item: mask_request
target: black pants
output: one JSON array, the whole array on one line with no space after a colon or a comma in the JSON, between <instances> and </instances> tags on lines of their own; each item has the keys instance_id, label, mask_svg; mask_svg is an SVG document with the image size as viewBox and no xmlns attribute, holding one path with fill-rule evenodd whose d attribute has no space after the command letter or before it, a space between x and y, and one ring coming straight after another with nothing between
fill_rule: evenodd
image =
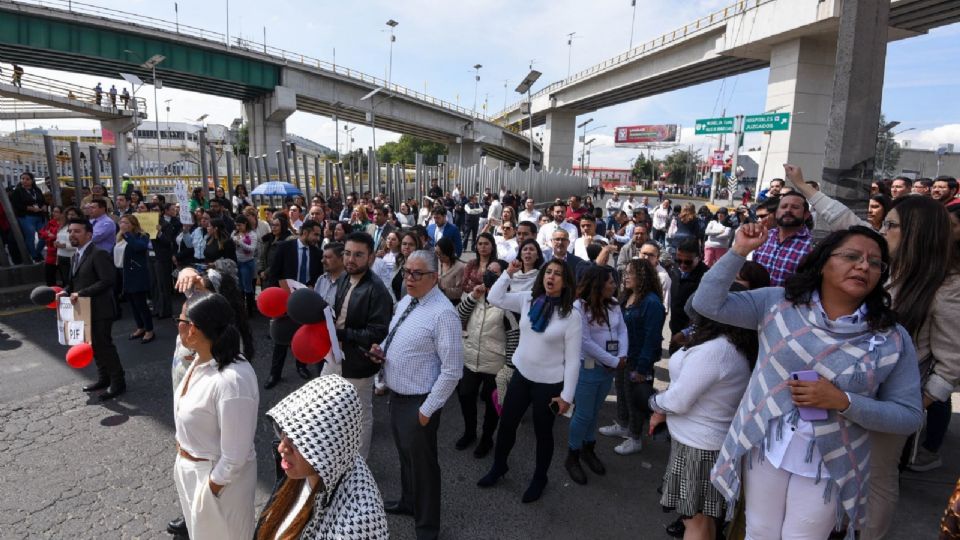
<instances>
[{"instance_id":1,"label":"black pants","mask_svg":"<svg viewBox=\"0 0 960 540\"><path fill-rule=\"evenodd\" d=\"M284 345L274 344L274 345L270 375L275 378L280 378L282 374L283 368L289 347L288 345ZM297 367L307 368L308 365L296 360Z\"/></svg>"},{"instance_id":2,"label":"black pants","mask_svg":"<svg viewBox=\"0 0 960 540\"><path fill-rule=\"evenodd\" d=\"M496 387L495 374L477 373L464 366L462 377L457 386L457 393L464 421L464 434L476 434L477 422L477 404L478 394L485 404L485 410L481 438L492 439L499 420L497 412L492 399L492 392Z\"/></svg>"},{"instance_id":3,"label":"black pants","mask_svg":"<svg viewBox=\"0 0 960 540\"><path fill-rule=\"evenodd\" d=\"M57 285L58 269L56 264L44 264L45 282L48 287L51 286Z\"/></svg>"},{"instance_id":4,"label":"black pants","mask_svg":"<svg viewBox=\"0 0 960 540\"><path fill-rule=\"evenodd\" d=\"M154 303L154 309L157 316L163 318L167 318L172 316L172 307L173 285L172 277L173 267L171 256L165 255L158 255L154 260L154 271L157 281L157 291L156 300Z\"/></svg>"},{"instance_id":5,"label":"black pants","mask_svg":"<svg viewBox=\"0 0 960 540\"><path fill-rule=\"evenodd\" d=\"M478 232L478 223L465 223L464 230L462 246L464 250L468 250L468 242L472 236L473 242L473 248L475 252Z\"/></svg>"},{"instance_id":6,"label":"black pants","mask_svg":"<svg viewBox=\"0 0 960 540\"><path fill-rule=\"evenodd\" d=\"M148 332L153 332L153 322L150 310L146 300L148 294L145 290L141 292L129 292L125 293L129 303L138 329L143 329Z\"/></svg>"},{"instance_id":7,"label":"black pants","mask_svg":"<svg viewBox=\"0 0 960 540\"><path fill-rule=\"evenodd\" d=\"M124 372L117 351L112 339L112 319L93 319L91 325L92 346L94 353L94 358L97 368L99 381L109 381L112 386L125 383Z\"/></svg>"},{"instance_id":8,"label":"black pants","mask_svg":"<svg viewBox=\"0 0 960 540\"><path fill-rule=\"evenodd\" d=\"M563 382L550 384L533 382L525 378L517 369L511 378L503 405L500 428L497 434L494 457L494 469L503 470L507 465L507 459L516 439L516 431L528 407L532 407L533 424L536 440L536 461L534 477L546 477L551 461L554 447L553 428L555 416L548 406L552 398L559 396L563 386Z\"/></svg>"},{"instance_id":9,"label":"black pants","mask_svg":"<svg viewBox=\"0 0 960 540\"><path fill-rule=\"evenodd\" d=\"M438 460L437 439L441 410L435 412L426 426L421 426L419 422L419 409L427 395L411 396L402 396L394 393L390 399L390 417L392 433L399 454L401 481L401 495L399 501L401 507L412 509L415 518L416 536L418 540L434 539L439 537L441 510L441 473Z\"/></svg>"}]
</instances>

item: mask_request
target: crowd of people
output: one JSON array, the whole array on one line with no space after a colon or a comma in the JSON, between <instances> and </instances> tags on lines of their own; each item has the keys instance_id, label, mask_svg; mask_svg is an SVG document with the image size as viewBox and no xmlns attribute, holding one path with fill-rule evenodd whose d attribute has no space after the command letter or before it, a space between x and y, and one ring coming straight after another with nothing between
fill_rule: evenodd
<instances>
[{"instance_id":1,"label":"crowd of people","mask_svg":"<svg viewBox=\"0 0 960 540\"><path fill-rule=\"evenodd\" d=\"M189 208L192 224L180 223L178 205L130 189L112 199L97 185L79 208L50 208L27 173L12 197L22 229L37 235L30 255L45 258L48 283L62 283L66 294L96 299L93 344L99 378L85 389L109 400L125 392L123 371L109 332L124 297L136 320L135 340L154 341L153 317L171 317L173 289L186 295L175 338L173 373L177 452L175 478L183 514L168 530L198 538L387 538L385 513L413 516L417 538L438 538L441 528L440 421L445 402L456 392L463 434L449 446L492 461L476 486L493 490L507 471L524 414L532 411L534 472L519 500L534 504L548 488L557 416L571 417L563 469L577 485L599 480L608 470L596 447L598 435L621 440L614 452L622 457L642 453L645 440L665 429L672 443L660 490L662 506L679 516L668 532L689 539L713 539L727 526L751 539L852 537L885 538L896 507L900 456L913 471L935 470L950 416L950 395L960 379L960 356L950 340L949 326L960 314L960 211L955 178L939 177L927 192L901 181L875 183L866 221L821 192L790 164L756 206L718 209L615 194L602 203L583 193L543 204L510 189L472 194L459 186L445 193L434 180L424 199L395 202L371 193L291 198L280 208L257 209L243 185L232 194L194 189ZM260 385L250 363L257 361L250 330L257 291L289 280L309 286L330 305L343 362L324 362L320 371L296 361L295 372L308 382L268 410L276 427L277 487L257 519L253 502L256 467L254 440L261 389L271 391L281 382L289 345L275 339L268 378ZM400 494L384 503L366 463L372 441L374 396L389 392L390 433L400 458ZM662 359L664 325L669 327L669 387L656 391L654 364ZM598 427L603 402L612 389L618 399L614 423ZM139 212L160 213L158 229L150 235L139 226Z\"/></svg>"}]
</instances>

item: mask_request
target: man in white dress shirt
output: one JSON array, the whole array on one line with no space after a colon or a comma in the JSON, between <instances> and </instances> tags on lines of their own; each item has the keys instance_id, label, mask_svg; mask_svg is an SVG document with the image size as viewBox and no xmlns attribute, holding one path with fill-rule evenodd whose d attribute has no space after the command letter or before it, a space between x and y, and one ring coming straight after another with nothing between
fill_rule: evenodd
<instances>
[{"instance_id":1,"label":"man in white dress shirt","mask_svg":"<svg viewBox=\"0 0 960 540\"><path fill-rule=\"evenodd\" d=\"M587 253L587 247L596 240L606 245L607 239L602 236L596 235L596 218L591 214L586 214L581 218L580 225L581 236L575 240L573 244L573 253L578 257L588 262L590 259Z\"/></svg>"},{"instance_id":2,"label":"man in white dress shirt","mask_svg":"<svg viewBox=\"0 0 960 540\"><path fill-rule=\"evenodd\" d=\"M541 216L541 212L535 209L534 204L534 200L531 198L526 198L524 205L524 209L519 213L518 222L529 221L536 224Z\"/></svg>"},{"instance_id":3,"label":"man in white dress shirt","mask_svg":"<svg viewBox=\"0 0 960 540\"><path fill-rule=\"evenodd\" d=\"M393 436L399 455L402 492L399 500L384 503L386 513L414 515L416 524L416 538L421 539L436 539L440 530L441 481L437 447L437 434L443 405L455 390L463 371L462 332L459 318L451 303L438 287L438 262L433 250L419 250L412 253L404 264L403 273L408 295L397 304L388 335L380 346L374 345L370 351L370 356L383 362L385 382L393 392L389 405Z\"/></svg>"},{"instance_id":4,"label":"man in white dress shirt","mask_svg":"<svg viewBox=\"0 0 960 540\"><path fill-rule=\"evenodd\" d=\"M559 228L567 231L571 242L576 240L579 236L579 232L574 224L565 221L565 206L561 204L556 204L552 207L551 214L553 217L553 221L541 227L537 239L542 247L551 247L552 243L553 233Z\"/></svg>"},{"instance_id":5,"label":"man in white dress shirt","mask_svg":"<svg viewBox=\"0 0 960 540\"><path fill-rule=\"evenodd\" d=\"M501 236L495 236L497 249L497 258L509 263L516 258L519 245L516 237L517 231L517 225L506 220L500 227Z\"/></svg>"}]
</instances>

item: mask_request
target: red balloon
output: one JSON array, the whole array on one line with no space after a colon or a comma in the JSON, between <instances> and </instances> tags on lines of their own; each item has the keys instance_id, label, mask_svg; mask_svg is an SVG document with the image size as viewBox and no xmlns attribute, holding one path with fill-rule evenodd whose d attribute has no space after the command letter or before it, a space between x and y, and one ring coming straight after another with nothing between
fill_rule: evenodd
<instances>
[{"instance_id":1,"label":"red balloon","mask_svg":"<svg viewBox=\"0 0 960 540\"><path fill-rule=\"evenodd\" d=\"M57 309L57 307L59 299L55 297L54 301L53 301L45 307L51 309ZM59 293L63 291L62 287L56 286L52 286L51 288L56 292L54 293Z\"/></svg>"},{"instance_id":2,"label":"red balloon","mask_svg":"<svg viewBox=\"0 0 960 540\"><path fill-rule=\"evenodd\" d=\"M270 287L263 290L256 300L259 311L265 316L271 318L281 317L286 313L287 307L287 301L290 295L289 291L278 287Z\"/></svg>"},{"instance_id":3,"label":"red balloon","mask_svg":"<svg viewBox=\"0 0 960 540\"><path fill-rule=\"evenodd\" d=\"M329 352L331 348L331 340L325 322L310 324L301 326L295 333L291 342L291 349L295 358L304 363L311 364L320 362Z\"/></svg>"},{"instance_id":4,"label":"red balloon","mask_svg":"<svg viewBox=\"0 0 960 540\"><path fill-rule=\"evenodd\" d=\"M76 369L80 369L89 365L93 358L93 350L91 345L87 343L83 343L72 346L66 354L66 361L69 366Z\"/></svg>"}]
</instances>

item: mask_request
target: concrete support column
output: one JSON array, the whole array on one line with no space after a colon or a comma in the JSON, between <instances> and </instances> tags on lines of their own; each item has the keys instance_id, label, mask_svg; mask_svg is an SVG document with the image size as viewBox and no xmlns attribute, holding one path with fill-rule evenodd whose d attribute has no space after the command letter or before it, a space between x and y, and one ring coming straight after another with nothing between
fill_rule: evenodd
<instances>
[{"instance_id":1,"label":"concrete support column","mask_svg":"<svg viewBox=\"0 0 960 540\"><path fill-rule=\"evenodd\" d=\"M800 166L809 179L818 179L823 165L824 151L827 135L827 124L831 105L837 49L835 41L831 37L824 41L808 38L802 38L775 45L772 50L767 92L766 111L791 112L790 127L789 131L774 131L764 137L764 151L761 158L761 188L768 186L771 179L784 177L782 163L792 163Z\"/></svg>"},{"instance_id":2,"label":"concrete support column","mask_svg":"<svg viewBox=\"0 0 960 540\"><path fill-rule=\"evenodd\" d=\"M447 155L451 163L466 168L480 163L483 152L483 145L472 141L464 141L462 144L452 143L447 146Z\"/></svg>"},{"instance_id":3,"label":"concrete support column","mask_svg":"<svg viewBox=\"0 0 960 540\"><path fill-rule=\"evenodd\" d=\"M573 155L576 137L576 113L561 111L546 114L546 123L543 142L543 167L555 169L572 169L573 163Z\"/></svg>"},{"instance_id":4,"label":"concrete support column","mask_svg":"<svg viewBox=\"0 0 960 540\"><path fill-rule=\"evenodd\" d=\"M132 174L132 170L129 162L130 158L130 154L127 145L127 134L135 130L137 126L136 120L132 118L122 118L110 120L101 120L101 133L108 131L112 132L115 138L114 146L116 147L115 158L111 163L111 168L119 172L119 174Z\"/></svg>"},{"instance_id":5,"label":"concrete support column","mask_svg":"<svg viewBox=\"0 0 960 540\"><path fill-rule=\"evenodd\" d=\"M286 136L285 127L285 121L296 109L296 94L292 89L278 85L272 93L250 101L244 101L243 106L243 118L248 127L248 131L250 151L251 155L271 155L282 147L282 143ZM280 174L275 164L268 161L268 174Z\"/></svg>"}]
</instances>

